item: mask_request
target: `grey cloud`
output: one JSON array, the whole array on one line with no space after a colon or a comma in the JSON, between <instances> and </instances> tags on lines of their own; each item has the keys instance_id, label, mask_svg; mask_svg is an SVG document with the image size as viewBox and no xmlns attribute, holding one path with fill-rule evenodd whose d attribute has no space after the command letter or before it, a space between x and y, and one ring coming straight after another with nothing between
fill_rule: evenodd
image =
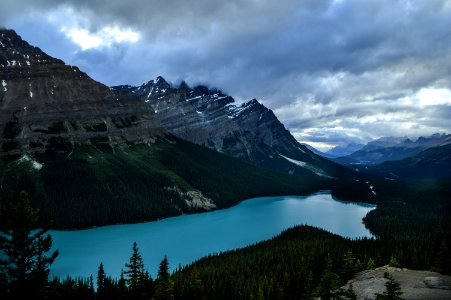
<instances>
[{"instance_id":1,"label":"grey cloud","mask_svg":"<svg viewBox=\"0 0 451 300\"><path fill-rule=\"evenodd\" d=\"M36 0L32 2L23 0L3 0L0 6L0 23L19 25L20 30L28 36L50 31L58 42L44 38L31 40L42 43L45 51L57 48L52 54L57 54L69 63L78 64L94 78L107 84L140 84L160 74L173 81L183 78L192 84L205 83L216 86L239 99L258 98L275 111L284 123L295 133L312 128L320 128L325 132L311 131L311 138L337 143L341 140L366 139L387 135L402 134L401 130L412 132L440 130L450 131L450 125L444 125L442 120L450 117L451 113L447 107L437 111L427 108L420 113L418 107L399 104L402 97L412 95L423 87L436 87L451 88L451 0L373 0L369 1L353 0L310 0L306 1L288 0L284 2L235 0L225 1L197 0L129 0L90 1L86 0ZM72 7L75 14L83 15L88 21L89 29L94 32L104 26L116 25L140 31L141 39L137 44L114 45L108 49L81 51L61 36L57 28L44 28L52 25L45 20L36 28L23 21L33 13L36 20L48 13L63 8ZM403 112L420 126L402 127L397 120L369 124L353 123L366 116ZM337 124L350 130L350 134L335 130Z\"/></svg>"}]
</instances>

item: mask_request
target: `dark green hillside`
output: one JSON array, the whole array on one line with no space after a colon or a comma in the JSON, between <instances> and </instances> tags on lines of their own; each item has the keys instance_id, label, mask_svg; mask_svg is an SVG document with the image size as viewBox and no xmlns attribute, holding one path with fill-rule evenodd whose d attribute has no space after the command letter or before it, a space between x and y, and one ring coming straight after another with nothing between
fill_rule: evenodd
<instances>
[{"instance_id":1,"label":"dark green hillside","mask_svg":"<svg viewBox=\"0 0 451 300\"><path fill-rule=\"evenodd\" d=\"M371 211L364 219L367 226L374 234L382 237L399 238L426 237L434 234L439 226L445 222L451 220L451 180L440 180L381 180L373 182L374 189L377 193L377 201L378 205L377 209Z\"/></svg>"},{"instance_id":2,"label":"dark green hillside","mask_svg":"<svg viewBox=\"0 0 451 300\"><path fill-rule=\"evenodd\" d=\"M381 164L375 166L369 167L369 171L376 174L392 178L428 179L439 178L451 178L451 144L430 148L410 157L401 160L391 161L387 161Z\"/></svg>"},{"instance_id":3,"label":"dark green hillside","mask_svg":"<svg viewBox=\"0 0 451 300\"><path fill-rule=\"evenodd\" d=\"M337 236L318 229L306 226L299 226L285 231L274 239L241 249L207 257L179 270L174 276L176 299L309 299L340 287L358 271L395 262L404 267L416 269L429 269L437 262L435 254L438 248L435 238L402 240L390 239L375 240L367 239L353 241ZM326 278L333 279L328 286Z\"/></svg>"},{"instance_id":4,"label":"dark green hillside","mask_svg":"<svg viewBox=\"0 0 451 300\"><path fill-rule=\"evenodd\" d=\"M92 146L77 146L72 151L61 154L49 153L33 157L27 156L15 161L3 162L0 169L2 206L16 196L20 190L27 190L34 205L40 209L43 222L57 228L78 228L108 224L137 222L186 213L203 211L203 207L190 207L185 200L191 200L185 192L192 191L201 191L203 196L211 199L217 208L231 206L244 199L259 196L298 194L305 194L339 185L336 182L318 177L300 177L262 169L233 158L228 157L211 150L177 139L158 138L154 144L147 145L143 144L131 146L123 149L107 147L102 151Z\"/></svg>"}]
</instances>

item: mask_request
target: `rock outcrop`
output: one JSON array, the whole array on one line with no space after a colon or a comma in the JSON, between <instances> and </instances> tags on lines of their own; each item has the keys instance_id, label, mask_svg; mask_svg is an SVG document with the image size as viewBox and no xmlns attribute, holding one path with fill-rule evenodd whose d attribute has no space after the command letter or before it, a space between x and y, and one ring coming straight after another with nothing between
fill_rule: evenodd
<instances>
[{"instance_id":1,"label":"rock outcrop","mask_svg":"<svg viewBox=\"0 0 451 300\"><path fill-rule=\"evenodd\" d=\"M113 146L135 141L145 141L165 132L160 123L154 116L154 111L135 97L119 95L104 85L95 81L78 69L48 55L24 41L12 30L0 29L0 155L12 155L26 152L65 151L75 143L88 143L100 146Z\"/></svg>"},{"instance_id":2,"label":"rock outcrop","mask_svg":"<svg viewBox=\"0 0 451 300\"><path fill-rule=\"evenodd\" d=\"M400 296L404 299L408 300L419 299L426 300L433 299L440 300L451 299L451 276L442 275L436 272L424 271L416 271L385 266L370 270L364 271L357 274L355 278L349 281L346 288L351 284L358 299L376 299L376 293L382 294L385 290L385 284L388 279L384 278L384 273L387 272L393 277L395 281L399 283L403 294Z\"/></svg>"}]
</instances>

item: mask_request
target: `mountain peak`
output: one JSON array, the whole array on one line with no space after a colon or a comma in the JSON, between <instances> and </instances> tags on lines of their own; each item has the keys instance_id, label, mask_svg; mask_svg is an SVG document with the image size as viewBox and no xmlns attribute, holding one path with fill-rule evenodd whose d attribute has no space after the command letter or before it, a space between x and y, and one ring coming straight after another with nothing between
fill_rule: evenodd
<instances>
[{"instance_id":1,"label":"mountain peak","mask_svg":"<svg viewBox=\"0 0 451 300\"><path fill-rule=\"evenodd\" d=\"M249 101L248 100L248 105L259 105L260 104L258 100L254 98L252 99Z\"/></svg>"},{"instance_id":2,"label":"mountain peak","mask_svg":"<svg viewBox=\"0 0 451 300\"><path fill-rule=\"evenodd\" d=\"M62 61L51 57L37 47L32 46L21 38L13 29L0 29L0 67L9 68L29 67L37 64L41 65L45 64L58 62L59 63L63 63Z\"/></svg>"},{"instance_id":3,"label":"mountain peak","mask_svg":"<svg viewBox=\"0 0 451 300\"><path fill-rule=\"evenodd\" d=\"M190 88L188 84L187 84L183 79L179 85L179 89L189 90Z\"/></svg>"},{"instance_id":4,"label":"mountain peak","mask_svg":"<svg viewBox=\"0 0 451 300\"><path fill-rule=\"evenodd\" d=\"M48 55L38 48L30 45L19 36L15 31L2 29L0 33L0 100L2 104L0 111L0 155L17 155L25 152L40 153L48 150L60 152L70 150L75 143L97 144L101 147L119 145L129 142L147 139L149 133L164 132L149 107L133 96L123 97L99 82L95 81L76 67L67 65L62 61Z\"/></svg>"},{"instance_id":5,"label":"mountain peak","mask_svg":"<svg viewBox=\"0 0 451 300\"><path fill-rule=\"evenodd\" d=\"M155 81L156 84L168 84L166 80L161 76L158 76Z\"/></svg>"}]
</instances>

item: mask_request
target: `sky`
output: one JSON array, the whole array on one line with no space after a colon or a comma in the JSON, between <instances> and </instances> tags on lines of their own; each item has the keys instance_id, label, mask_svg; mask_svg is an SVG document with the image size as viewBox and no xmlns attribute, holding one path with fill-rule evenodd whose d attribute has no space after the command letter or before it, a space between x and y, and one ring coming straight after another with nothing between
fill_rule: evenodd
<instances>
[{"instance_id":1,"label":"sky","mask_svg":"<svg viewBox=\"0 0 451 300\"><path fill-rule=\"evenodd\" d=\"M298 141L310 144L324 151L334 146L355 142L364 143L384 136L405 136L413 138L438 133L451 133L451 0L226 0L32 0L1 0L0 5L0 25L13 29L31 44L71 65L76 65L96 80L108 85L130 84L140 85L160 75L174 84L184 80L190 85L202 84L220 89L241 102L255 98L271 109Z\"/></svg>"}]
</instances>

